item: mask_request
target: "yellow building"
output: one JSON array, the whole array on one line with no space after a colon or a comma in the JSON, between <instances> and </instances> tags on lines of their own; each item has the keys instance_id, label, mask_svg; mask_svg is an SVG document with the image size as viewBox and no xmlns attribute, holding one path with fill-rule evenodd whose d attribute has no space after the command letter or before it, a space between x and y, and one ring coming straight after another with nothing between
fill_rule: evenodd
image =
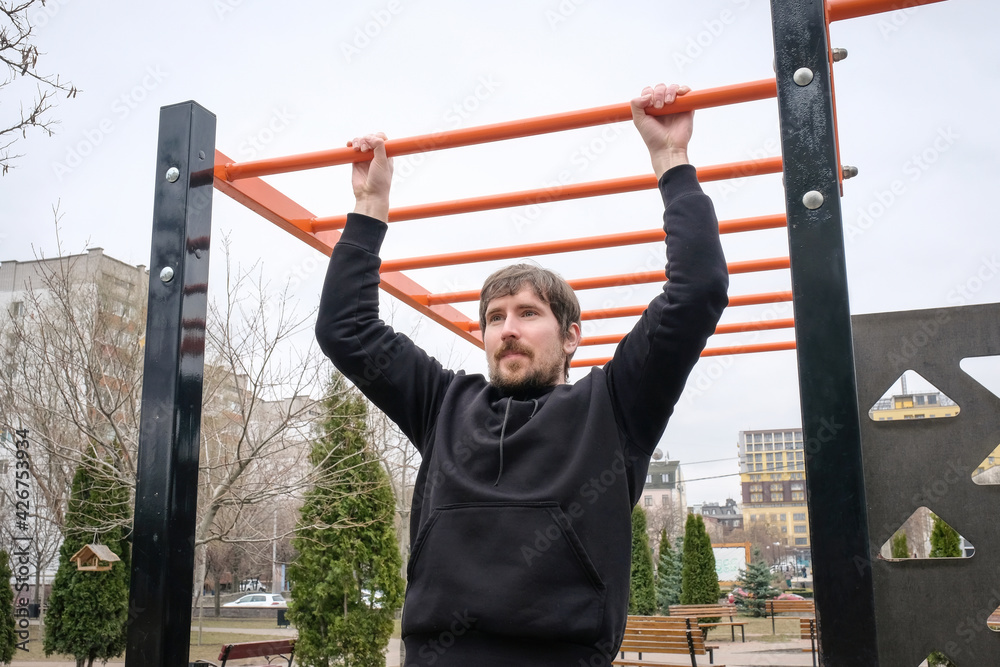
<instances>
[{"instance_id":1,"label":"yellow building","mask_svg":"<svg viewBox=\"0 0 1000 667\"><path fill-rule=\"evenodd\" d=\"M870 418L876 421L886 421L902 419L913 419L955 417L961 412L959 406L946 396L938 392L926 392L924 393L905 393L881 399L869 411Z\"/></svg>"},{"instance_id":2,"label":"yellow building","mask_svg":"<svg viewBox=\"0 0 1000 667\"><path fill-rule=\"evenodd\" d=\"M740 465L744 529L751 532L756 528L773 529L773 533L783 547L806 549L810 547L805 482L805 467L802 429L740 431L738 446Z\"/></svg>"}]
</instances>

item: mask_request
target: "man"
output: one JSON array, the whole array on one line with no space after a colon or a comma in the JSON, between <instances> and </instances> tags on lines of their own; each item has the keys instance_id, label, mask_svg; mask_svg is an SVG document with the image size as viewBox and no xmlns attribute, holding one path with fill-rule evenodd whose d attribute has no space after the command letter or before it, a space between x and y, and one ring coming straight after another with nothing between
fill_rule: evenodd
<instances>
[{"instance_id":1,"label":"man","mask_svg":"<svg viewBox=\"0 0 1000 667\"><path fill-rule=\"evenodd\" d=\"M411 514L412 545L402 626L408 665L483 667L515 665L609 665L622 641L629 593L631 512L641 493L651 456L687 378L727 302L728 278L712 203L702 192L687 157L693 112L654 116L645 110L671 104L689 88L659 84L631 101L634 123L647 146L665 205L668 281L608 362L573 385L566 384L569 362L580 341L580 308L568 285L554 274L526 265L501 270L484 284L480 314L490 378L450 371L378 319L379 248L385 231L392 166L385 153L383 134L354 139L355 150L375 152L371 161L355 163L352 179L357 204L332 255L317 324L317 339L339 369L400 427L422 454Z\"/></svg>"}]
</instances>

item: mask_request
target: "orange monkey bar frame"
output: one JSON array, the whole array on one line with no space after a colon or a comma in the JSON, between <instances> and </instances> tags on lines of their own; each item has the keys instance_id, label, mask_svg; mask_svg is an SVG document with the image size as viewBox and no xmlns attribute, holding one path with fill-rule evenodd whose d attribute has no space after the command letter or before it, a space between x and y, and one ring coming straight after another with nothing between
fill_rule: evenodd
<instances>
[{"instance_id":1,"label":"orange monkey bar frame","mask_svg":"<svg viewBox=\"0 0 1000 667\"><path fill-rule=\"evenodd\" d=\"M469 341L483 347L479 325L449 304L477 300L479 293L431 294L402 272L412 270L521 257L624 246L663 241L664 231L658 229L384 261L381 268L382 289ZM345 148L237 164L217 150L214 171L215 187L329 256L347 216L317 217L262 180L260 176L371 159L371 155ZM422 136L386 141L387 154L397 155L462 146L622 121L631 119L630 105L625 104ZM388 215L392 222L656 188L657 181L652 175L636 176L392 209ZM691 92L667 109L657 111L658 115L772 98L777 94L774 79ZM778 173L783 169L780 156L698 168L699 179L704 182ZM664 281L662 270L570 280L570 285L577 291ZM726 234L785 227L785 215L776 214L720 222L720 232ZM731 274L788 269L788 257L730 263ZM584 312L583 319L638 316L644 305ZM789 301L791 293L781 293L780 297L732 298L732 305ZM704 354L752 352L776 349L772 346L732 346ZM721 332L756 331L773 328L748 321ZM611 339L596 337L582 341L584 345L598 345ZM786 341L778 349L791 349L795 343Z\"/></svg>"},{"instance_id":2,"label":"orange monkey bar frame","mask_svg":"<svg viewBox=\"0 0 1000 667\"><path fill-rule=\"evenodd\" d=\"M479 324L449 304L478 300L478 291L433 295L406 275L406 271L514 258L662 242L665 233L658 229L390 260L382 263L382 289L469 341L482 347ZM215 187L328 256L346 220L346 215L317 217L260 179L264 176L370 160L372 155L348 147L236 163L217 150L214 171ZM396 156L468 146L631 120L629 104L616 104L595 108L386 141L387 155ZM656 179L650 174L395 208L389 211L389 222L395 222L637 191L656 187ZM649 112L658 115L775 98L778 88L774 78L690 92L667 108ZM698 178L703 182L777 173L783 169L780 156L698 168ZM826 0L827 21L847 19L898 8L898 0ZM584 290L663 281L662 271L569 280L573 289ZM787 224L783 213L720 222L720 234L736 233L783 227ZM788 257L730 263L731 274L788 269ZM794 348L794 341L708 349L703 355L732 354ZM791 328L792 320L780 320L781 326L773 322L746 322L719 327L718 334ZM792 300L790 291L731 297L731 307ZM582 312L585 320L639 315L646 306L642 305ZM614 344L621 335L584 338L583 345ZM940 0L908 0L907 6L936 2ZM573 366L602 362L606 360L577 360Z\"/></svg>"}]
</instances>

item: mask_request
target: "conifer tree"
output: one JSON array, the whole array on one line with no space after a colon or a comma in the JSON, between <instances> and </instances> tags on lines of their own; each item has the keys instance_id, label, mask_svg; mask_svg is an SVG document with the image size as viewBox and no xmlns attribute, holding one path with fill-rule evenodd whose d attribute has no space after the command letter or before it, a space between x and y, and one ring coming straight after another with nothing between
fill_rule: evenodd
<instances>
[{"instance_id":1,"label":"conifer tree","mask_svg":"<svg viewBox=\"0 0 1000 667\"><path fill-rule=\"evenodd\" d=\"M765 600L774 597L779 591L771 586L772 575L769 567L762 557L759 549L755 547L752 552L751 561L747 568L739 570L739 586L745 591L745 595L737 593L734 597L737 607L743 612L754 617L760 617L765 615Z\"/></svg>"},{"instance_id":2,"label":"conifer tree","mask_svg":"<svg viewBox=\"0 0 1000 667\"><path fill-rule=\"evenodd\" d=\"M682 564L681 604L717 604L721 596L721 590L718 580L715 561L710 540L701 515L689 514L686 522ZM702 618L701 622L710 622Z\"/></svg>"},{"instance_id":3,"label":"conifer tree","mask_svg":"<svg viewBox=\"0 0 1000 667\"><path fill-rule=\"evenodd\" d=\"M900 531L893 536L891 546L891 557L895 559L902 559L910 557L909 547L908 545L907 536L905 532Z\"/></svg>"},{"instance_id":4,"label":"conifer tree","mask_svg":"<svg viewBox=\"0 0 1000 667\"><path fill-rule=\"evenodd\" d=\"M680 603L681 579L681 551L683 542L682 538L678 538L676 549L672 548L667 537L665 528L661 533L657 575L657 602L660 612L665 615L669 613L669 607Z\"/></svg>"},{"instance_id":5,"label":"conifer tree","mask_svg":"<svg viewBox=\"0 0 1000 667\"><path fill-rule=\"evenodd\" d=\"M932 514L933 520L933 526L930 539L931 547L930 558L952 557L961 557L960 536L952 527L937 516Z\"/></svg>"},{"instance_id":6,"label":"conifer tree","mask_svg":"<svg viewBox=\"0 0 1000 667\"><path fill-rule=\"evenodd\" d=\"M111 476L104 473L110 464L90 456L83 459L75 473L68 509L65 516L64 541L60 549L59 567L53 585L46 619L43 645L46 656L54 653L74 655L78 667L92 667L95 660L106 661L122 654L126 647L130 566L130 548L124 526L132 515L128 489ZM102 544L119 556L120 562L113 563L109 571L82 571L69 559L81 548L90 543Z\"/></svg>"},{"instance_id":7,"label":"conifer tree","mask_svg":"<svg viewBox=\"0 0 1000 667\"><path fill-rule=\"evenodd\" d=\"M931 545L930 558L952 557L961 557L960 536L951 526L937 516L932 513L933 525L930 539ZM955 667L954 663L942 653L935 651L928 656L928 667Z\"/></svg>"},{"instance_id":8,"label":"conifer tree","mask_svg":"<svg viewBox=\"0 0 1000 667\"><path fill-rule=\"evenodd\" d=\"M653 570L652 555L649 543L645 511L637 505L633 508L632 517L632 557L630 583L629 614L640 615L653 615L656 610L656 601Z\"/></svg>"},{"instance_id":9,"label":"conifer tree","mask_svg":"<svg viewBox=\"0 0 1000 667\"><path fill-rule=\"evenodd\" d=\"M9 584L12 577L12 573L9 563L9 554L5 551L0 549L0 663L7 664L12 661L17 643L15 619L13 613L13 591Z\"/></svg>"},{"instance_id":10,"label":"conifer tree","mask_svg":"<svg viewBox=\"0 0 1000 667\"><path fill-rule=\"evenodd\" d=\"M300 554L289 570L289 577L295 588L288 615L297 627L296 663L307 666L383 667L385 663L384 651L393 629L393 614L402 604L403 588L400 557L393 524L395 505L387 476L368 443L367 402L357 391L349 388L343 377L335 373L324 400L325 415L321 437L314 442L309 460L318 470L320 480L336 480L336 484L320 482L307 493L293 544Z\"/></svg>"}]
</instances>

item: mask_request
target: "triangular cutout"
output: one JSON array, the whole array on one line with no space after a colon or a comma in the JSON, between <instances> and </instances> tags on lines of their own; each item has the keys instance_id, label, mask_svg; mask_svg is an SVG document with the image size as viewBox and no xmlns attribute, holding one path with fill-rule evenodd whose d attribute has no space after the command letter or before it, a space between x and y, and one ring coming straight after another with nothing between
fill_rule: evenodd
<instances>
[{"instance_id":1,"label":"triangular cutout","mask_svg":"<svg viewBox=\"0 0 1000 667\"><path fill-rule=\"evenodd\" d=\"M1000 485L1000 445L998 445L980 464L972 474L972 481L979 485Z\"/></svg>"},{"instance_id":2,"label":"triangular cutout","mask_svg":"<svg viewBox=\"0 0 1000 667\"><path fill-rule=\"evenodd\" d=\"M996 396L1000 397L1000 356L992 356L968 357L960 360L960 368Z\"/></svg>"},{"instance_id":3,"label":"triangular cutout","mask_svg":"<svg viewBox=\"0 0 1000 667\"><path fill-rule=\"evenodd\" d=\"M928 657L917 667L958 667L945 653L939 651L935 651L928 655Z\"/></svg>"},{"instance_id":4,"label":"triangular cutout","mask_svg":"<svg viewBox=\"0 0 1000 667\"><path fill-rule=\"evenodd\" d=\"M886 391L882 396L869 410L869 417L874 421L896 421L931 418L956 417L960 410L959 406L939 389L913 370L906 370Z\"/></svg>"},{"instance_id":5,"label":"triangular cutout","mask_svg":"<svg viewBox=\"0 0 1000 667\"><path fill-rule=\"evenodd\" d=\"M920 507L897 529L893 535L880 549L880 557L885 560L899 562L916 559L959 558L971 557L976 549L946 522L938 517L926 507Z\"/></svg>"}]
</instances>

